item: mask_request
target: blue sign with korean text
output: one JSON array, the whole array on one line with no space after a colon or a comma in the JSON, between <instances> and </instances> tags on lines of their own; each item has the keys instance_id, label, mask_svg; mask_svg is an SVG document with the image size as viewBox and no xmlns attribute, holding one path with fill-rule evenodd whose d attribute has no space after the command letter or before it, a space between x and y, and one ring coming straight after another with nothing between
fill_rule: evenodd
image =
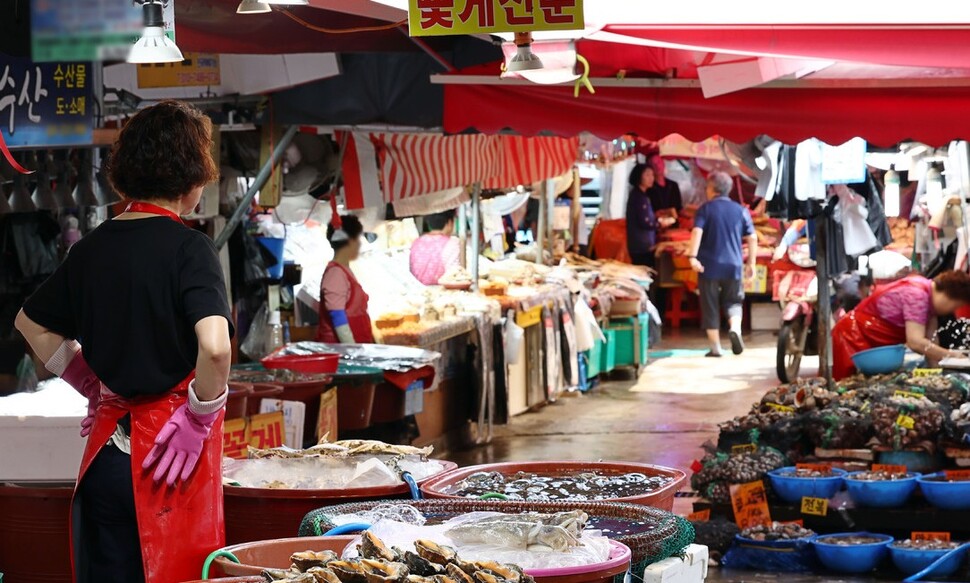
<instances>
[{"instance_id":1,"label":"blue sign with korean text","mask_svg":"<svg viewBox=\"0 0 970 583\"><path fill-rule=\"evenodd\" d=\"M36 63L26 59L17 59L0 56L0 132L10 148L56 147L92 144L93 138L93 95L90 76L92 66L90 62L66 62Z\"/></svg>"}]
</instances>

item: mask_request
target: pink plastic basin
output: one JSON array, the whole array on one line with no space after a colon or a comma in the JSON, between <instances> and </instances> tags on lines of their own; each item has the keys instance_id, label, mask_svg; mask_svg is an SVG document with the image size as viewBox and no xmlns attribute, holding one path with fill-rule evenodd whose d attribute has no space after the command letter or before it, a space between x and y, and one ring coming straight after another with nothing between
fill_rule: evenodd
<instances>
[{"instance_id":1,"label":"pink plastic basin","mask_svg":"<svg viewBox=\"0 0 970 583\"><path fill-rule=\"evenodd\" d=\"M632 553L630 549L622 543L610 540L611 550L610 557L606 562L582 566L545 569L529 569L524 571L535 579L537 583L610 583L616 575L624 573L630 568Z\"/></svg>"},{"instance_id":2,"label":"pink plastic basin","mask_svg":"<svg viewBox=\"0 0 970 583\"><path fill-rule=\"evenodd\" d=\"M650 506L669 511L672 510L675 493L680 490L687 478L686 473L678 469L654 465L629 462L601 462L552 461L548 462L513 462L481 465L462 468L451 471L428 480L420 486L426 498L440 498L465 499L465 497L452 494L457 484L472 474L480 472L497 472L507 475L523 472L547 476L568 476L581 473L594 472L605 474L641 473L647 476L668 476L673 480L661 488L639 495L604 499L598 501L622 502Z\"/></svg>"},{"instance_id":3,"label":"pink plastic basin","mask_svg":"<svg viewBox=\"0 0 970 583\"><path fill-rule=\"evenodd\" d=\"M290 537L297 533L303 517L311 511L322 507L340 504L387 499L403 499L411 497L407 484L400 485L369 488L314 490L249 488L224 486L224 506L226 541L230 544ZM458 467L456 463L436 459L443 467L443 474ZM433 475L418 484L435 479Z\"/></svg>"},{"instance_id":4,"label":"pink plastic basin","mask_svg":"<svg viewBox=\"0 0 970 583\"><path fill-rule=\"evenodd\" d=\"M265 569L287 569L290 565L289 557L294 553L307 550L318 551L331 550L339 554L358 537L352 536L304 537L259 541L230 546L223 549L232 553L241 563L236 564L223 557L217 558L213 563L213 572L217 575L236 577L258 575ZM534 577L537 583L610 583L614 577L627 571L631 562L632 552L625 544L610 540L611 548L610 558L602 563L583 566L547 569L530 569L525 572Z\"/></svg>"}]
</instances>

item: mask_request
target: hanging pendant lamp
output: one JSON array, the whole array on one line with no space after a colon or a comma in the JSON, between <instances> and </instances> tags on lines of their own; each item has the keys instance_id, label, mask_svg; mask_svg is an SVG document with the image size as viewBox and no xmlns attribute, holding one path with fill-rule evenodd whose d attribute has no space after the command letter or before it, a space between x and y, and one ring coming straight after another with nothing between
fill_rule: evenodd
<instances>
[{"instance_id":1,"label":"hanging pendant lamp","mask_svg":"<svg viewBox=\"0 0 970 583\"><path fill-rule=\"evenodd\" d=\"M72 195L72 188L70 183L72 167L68 159L68 155L66 151L59 151L54 154L55 182L54 195L60 208L75 208L77 205Z\"/></svg>"},{"instance_id":2,"label":"hanging pendant lamp","mask_svg":"<svg viewBox=\"0 0 970 583\"><path fill-rule=\"evenodd\" d=\"M87 150L83 150L79 157L78 181L73 193L73 198L78 206L97 207L104 206L104 202L98 186L94 181L93 178L90 154Z\"/></svg>"},{"instance_id":3,"label":"hanging pendant lamp","mask_svg":"<svg viewBox=\"0 0 970 583\"><path fill-rule=\"evenodd\" d=\"M50 171L51 163L47 151L41 151L36 154L36 161L38 169L36 176L37 182L32 195L32 201L38 209L55 211L59 210L60 206L55 196L51 183Z\"/></svg>"}]
</instances>

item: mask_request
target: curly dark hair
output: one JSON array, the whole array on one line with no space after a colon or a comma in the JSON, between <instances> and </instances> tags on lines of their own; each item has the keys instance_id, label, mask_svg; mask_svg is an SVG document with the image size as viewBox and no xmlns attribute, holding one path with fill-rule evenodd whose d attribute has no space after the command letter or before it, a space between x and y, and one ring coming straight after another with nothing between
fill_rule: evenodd
<instances>
[{"instance_id":1,"label":"curly dark hair","mask_svg":"<svg viewBox=\"0 0 970 583\"><path fill-rule=\"evenodd\" d=\"M212 124L207 116L191 105L173 100L167 100L141 110L126 123L112 149L107 163L109 180L114 188L127 199L144 200L158 199L175 200L195 189L218 179L218 167L211 153L212 139Z\"/></svg>"},{"instance_id":2,"label":"curly dark hair","mask_svg":"<svg viewBox=\"0 0 970 583\"><path fill-rule=\"evenodd\" d=\"M645 171L649 171L655 174L655 169L647 164L636 164L631 171L628 180L629 185L634 188L639 188L642 176Z\"/></svg>"},{"instance_id":3,"label":"curly dark hair","mask_svg":"<svg viewBox=\"0 0 970 583\"><path fill-rule=\"evenodd\" d=\"M955 270L950 270L937 275L933 280L936 290L942 293L952 299L963 303L970 304L970 276L966 272Z\"/></svg>"},{"instance_id":4,"label":"curly dark hair","mask_svg":"<svg viewBox=\"0 0 970 583\"><path fill-rule=\"evenodd\" d=\"M341 215L342 229L347 235L347 239L336 241L331 240L335 229L332 223L327 225L326 235L334 252L346 246L350 240L360 237L364 231L363 226L359 218L353 215Z\"/></svg>"}]
</instances>

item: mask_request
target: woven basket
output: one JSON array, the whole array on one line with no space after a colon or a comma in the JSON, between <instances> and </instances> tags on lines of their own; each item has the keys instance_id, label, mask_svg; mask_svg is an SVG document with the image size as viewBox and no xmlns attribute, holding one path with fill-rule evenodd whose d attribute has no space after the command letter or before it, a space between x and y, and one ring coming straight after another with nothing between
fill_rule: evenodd
<instances>
[{"instance_id":1,"label":"woven basket","mask_svg":"<svg viewBox=\"0 0 970 583\"><path fill-rule=\"evenodd\" d=\"M532 512L551 513L581 509L599 522L618 520L632 534L608 535L612 539L623 543L631 549L633 566L637 569L677 554L694 541L694 529L690 522L669 512L651 507L637 505L606 502L525 502L519 501L436 499L412 501L388 501L353 503L326 507L311 512L304 517L299 532L299 536L319 536L334 527L333 517L367 511L379 505L392 504L408 504L420 511L425 517L446 520L454 516L475 512L494 512L513 513Z\"/></svg>"}]
</instances>

